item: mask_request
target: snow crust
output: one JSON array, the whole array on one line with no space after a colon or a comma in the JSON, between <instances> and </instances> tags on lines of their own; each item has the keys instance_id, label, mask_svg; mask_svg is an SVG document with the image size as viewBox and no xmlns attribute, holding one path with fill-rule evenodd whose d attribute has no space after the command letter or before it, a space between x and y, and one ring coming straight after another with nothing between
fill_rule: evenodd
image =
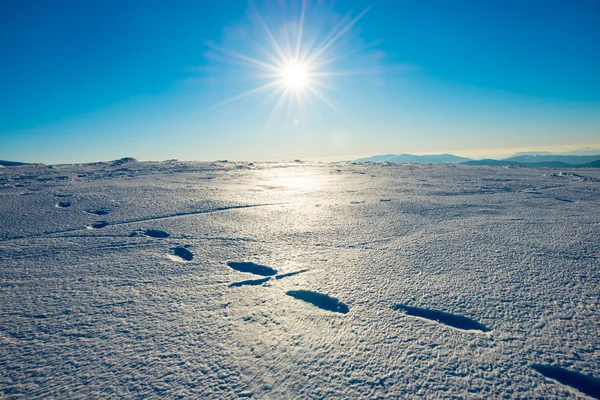
<instances>
[{"instance_id":1,"label":"snow crust","mask_svg":"<svg viewBox=\"0 0 600 400\"><path fill-rule=\"evenodd\" d=\"M600 376L600 170L594 169L573 171L448 165L319 163L188 163L174 162L9 167L0 170L0 398L268 398L585 398L560 372L566 370L596 378ZM337 300L349 312L332 312L329 308ZM467 321L480 330L462 329Z\"/></svg>"}]
</instances>

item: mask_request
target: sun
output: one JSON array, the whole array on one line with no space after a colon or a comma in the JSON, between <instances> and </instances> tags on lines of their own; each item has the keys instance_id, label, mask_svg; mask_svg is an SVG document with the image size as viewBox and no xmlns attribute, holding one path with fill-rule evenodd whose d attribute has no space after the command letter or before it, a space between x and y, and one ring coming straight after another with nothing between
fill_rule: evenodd
<instances>
[{"instance_id":1,"label":"sun","mask_svg":"<svg viewBox=\"0 0 600 400\"><path fill-rule=\"evenodd\" d=\"M309 83L309 74L308 67L304 64L300 63L294 59L285 64L281 69L280 74L281 82L283 86L289 89L298 90L305 88Z\"/></svg>"},{"instance_id":2,"label":"sun","mask_svg":"<svg viewBox=\"0 0 600 400\"><path fill-rule=\"evenodd\" d=\"M265 37L251 35L248 40L250 51L245 53L212 45L210 47L234 62L259 71L255 77L262 79L264 83L214 105L219 106L261 93L268 94L255 106L255 110L265 104L274 104L269 119L286 108L290 123L297 127L304 118L306 108L314 111L319 109L313 101L321 102L343 116L347 117L328 97L325 92L332 88L332 80L337 76L347 76L356 72L346 71L336 71L332 69L338 61L357 52L352 50L345 53L336 51L337 42L368 12L368 7L355 16L350 12L337 21L329 32L311 31L315 25L311 22L311 17L305 17L310 0L298 0L301 4L300 15L275 26L276 30L272 30L252 1L252 24L258 24L247 32L254 32L254 27L264 31ZM313 15L319 15L318 9Z\"/></svg>"}]
</instances>

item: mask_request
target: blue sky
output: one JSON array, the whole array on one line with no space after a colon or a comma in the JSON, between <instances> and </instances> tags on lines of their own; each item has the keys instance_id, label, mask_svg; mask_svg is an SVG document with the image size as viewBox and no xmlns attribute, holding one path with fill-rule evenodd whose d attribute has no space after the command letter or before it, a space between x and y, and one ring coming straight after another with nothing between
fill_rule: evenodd
<instances>
[{"instance_id":1,"label":"blue sky","mask_svg":"<svg viewBox=\"0 0 600 400\"><path fill-rule=\"evenodd\" d=\"M282 49L295 47L303 1L257 0L254 5L242 0L198 1L148 1L2 0L0 8L0 159L50 163L96 161L132 156L142 160L210 160L223 159L254 160L299 158L331 160L385 153L431 153L450 152L476 157L507 155L524 149L559 150L600 144L600 3L594 0L555 1L551 0L490 1L314 0L305 3L302 50L313 50L367 9L365 13L306 68L331 60L327 65L315 69L312 88L303 88L297 101L295 92L276 106L281 85L246 96L238 95L278 79L255 65L257 61L268 63L280 57L258 15Z\"/></svg>"}]
</instances>

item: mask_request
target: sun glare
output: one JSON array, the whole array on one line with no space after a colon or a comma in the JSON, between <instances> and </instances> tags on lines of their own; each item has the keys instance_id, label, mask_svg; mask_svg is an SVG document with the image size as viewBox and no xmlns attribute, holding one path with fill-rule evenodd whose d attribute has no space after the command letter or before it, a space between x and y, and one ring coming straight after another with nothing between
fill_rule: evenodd
<instances>
[{"instance_id":1,"label":"sun glare","mask_svg":"<svg viewBox=\"0 0 600 400\"><path fill-rule=\"evenodd\" d=\"M309 31L310 40L304 40L305 28L305 15L309 0L302 0L299 18L283 24L281 29L273 32L256 8L254 8L254 19L262 27L266 40L253 40L251 43L259 57L218 47L212 48L246 66L260 70L263 78L267 79L266 83L230 98L217 105L222 105L263 92L270 93L256 107L275 99L271 117L287 104L288 114L293 104L302 119L305 105L315 108L311 98L320 101L339 113L344 115L325 95L324 90L332 87L329 81L332 77L348 74L348 72L330 70L331 66L338 60L352 53L344 55L335 54L332 48L367 12L368 8L353 18L350 13L340 19L331 31L320 37ZM297 118L293 118L289 121L296 127L299 123Z\"/></svg>"},{"instance_id":2,"label":"sun glare","mask_svg":"<svg viewBox=\"0 0 600 400\"><path fill-rule=\"evenodd\" d=\"M297 90L301 89L306 86L309 82L309 78L308 69L305 65L299 63L295 60L292 60L281 69L281 79L284 86L292 89Z\"/></svg>"}]
</instances>

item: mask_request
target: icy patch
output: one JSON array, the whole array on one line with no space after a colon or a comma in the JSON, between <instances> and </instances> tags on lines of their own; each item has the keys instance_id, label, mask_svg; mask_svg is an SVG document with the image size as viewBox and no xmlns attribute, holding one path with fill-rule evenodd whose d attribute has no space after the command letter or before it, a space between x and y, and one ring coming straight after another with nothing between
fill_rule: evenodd
<instances>
[{"instance_id":1,"label":"icy patch","mask_svg":"<svg viewBox=\"0 0 600 400\"><path fill-rule=\"evenodd\" d=\"M488 332L489 330L486 326L474 320L464 316L449 313L442 311L410 306L401 304L391 306L393 310L402 310L408 315L422 318L438 322L452 327L457 329L466 330L475 330L484 332Z\"/></svg>"},{"instance_id":2,"label":"icy patch","mask_svg":"<svg viewBox=\"0 0 600 400\"><path fill-rule=\"evenodd\" d=\"M319 308L326 310L340 313L345 314L349 312L349 309L347 305L341 302L336 298L321 293L305 290L294 290L286 292L286 294L296 299L304 301L314 305Z\"/></svg>"},{"instance_id":3,"label":"icy patch","mask_svg":"<svg viewBox=\"0 0 600 400\"><path fill-rule=\"evenodd\" d=\"M585 394L600 400L600 379L558 367L557 366L535 364L531 367L544 376L548 378L573 388Z\"/></svg>"},{"instance_id":4,"label":"icy patch","mask_svg":"<svg viewBox=\"0 0 600 400\"><path fill-rule=\"evenodd\" d=\"M267 266L256 264L252 262L233 262L231 261L226 264L231 268L237 271L251 273L256 275L265 276L272 276L277 274L276 270Z\"/></svg>"}]
</instances>

